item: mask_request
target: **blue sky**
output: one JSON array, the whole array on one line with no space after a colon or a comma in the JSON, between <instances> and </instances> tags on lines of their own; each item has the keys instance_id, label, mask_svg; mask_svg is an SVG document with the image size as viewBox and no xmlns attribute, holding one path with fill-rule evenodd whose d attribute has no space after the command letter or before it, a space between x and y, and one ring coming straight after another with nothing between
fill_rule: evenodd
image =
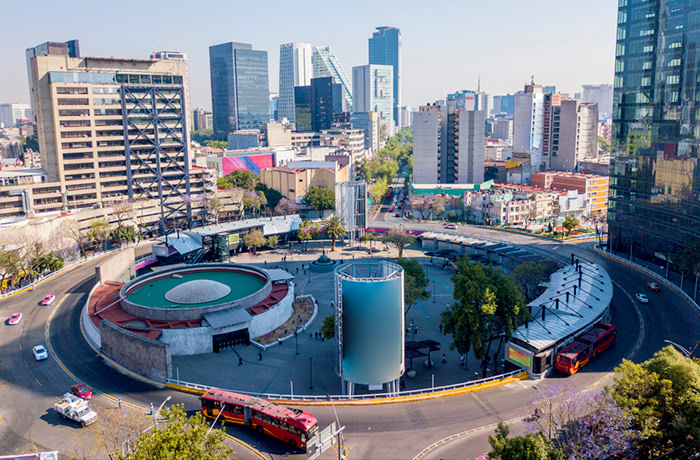
<instances>
[{"instance_id":1,"label":"blue sky","mask_svg":"<svg viewBox=\"0 0 700 460\"><path fill-rule=\"evenodd\" d=\"M178 50L188 53L190 64L191 104L210 108L208 49L210 45L230 41L253 43L253 48L268 51L271 90L276 91L278 82L279 44L296 41L332 47L349 75L352 67L367 63L367 41L376 26L387 25L399 27L402 33L403 69L403 105L417 106L443 97L446 93L461 89L475 89L480 74L482 89L490 94L515 92L534 75L536 83L555 85L563 92L578 92L583 84L612 83L613 75L617 1L611 0L564 1L560 0L492 0L432 1L302 0L268 1L261 0L149 1L120 0L112 2L75 0L63 1L36 0L30 3L3 1L0 34L0 62L4 63L0 76L0 102L29 102L24 49L44 42L80 39L81 55L145 58L154 50Z\"/></svg>"}]
</instances>

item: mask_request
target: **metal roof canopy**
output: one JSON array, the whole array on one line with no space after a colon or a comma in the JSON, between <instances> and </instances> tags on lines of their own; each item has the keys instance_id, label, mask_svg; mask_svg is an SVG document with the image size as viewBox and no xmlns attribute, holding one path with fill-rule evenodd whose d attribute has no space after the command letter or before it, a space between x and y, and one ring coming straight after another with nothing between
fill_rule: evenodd
<instances>
[{"instance_id":1,"label":"metal roof canopy","mask_svg":"<svg viewBox=\"0 0 700 460\"><path fill-rule=\"evenodd\" d=\"M580 289L579 286L579 273L574 265L570 265L559 270L551 275L549 285L543 294L528 304L532 311L533 320L529 322L528 327L520 326L513 332L513 337L522 340L536 350L543 350L580 331L601 317L609 307L613 292L613 285L607 272L597 264L580 263ZM574 287L577 287L577 294L573 295ZM569 293L569 302L565 301ZM541 320L543 311L545 319ZM558 298L559 309L556 308Z\"/></svg>"},{"instance_id":2,"label":"metal roof canopy","mask_svg":"<svg viewBox=\"0 0 700 460\"><path fill-rule=\"evenodd\" d=\"M222 233L229 233L259 227L263 227L263 235L270 235L284 233L298 230L302 220L298 213L293 215L269 217L265 218L247 219L206 226L195 229L188 233L195 233L204 236L210 236Z\"/></svg>"},{"instance_id":3,"label":"metal roof canopy","mask_svg":"<svg viewBox=\"0 0 700 460\"><path fill-rule=\"evenodd\" d=\"M271 282L289 281L295 279L294 275L283 269L278 269L266 269L265 271L267 272Z\"/></svg>"},{"instance_id":4,"label":"metal roof canopy","mask_svg":"<svg viewBox=\"0 0 700 460\"><path fill-rule=\"evenodd\" d=\"M184 255L202 249L202 239L200 235L192 232L178 232L157 238L158 241L167 242L168 245L173 247L179 254Z\"/></svg>"},{"instance_id":5,"label":"metal roof canopy","mask_svg":"<svg viewBox=\"0 0 700 460\"><path fill-rule=\"evenodd\" d=\"M209 323L212 328L218 329L238 324L246 324L250 321L251 317L249 312L241 308L232 308L232 309L217 311L203 314L203 318Z\"/></svg>"}]
</instances>

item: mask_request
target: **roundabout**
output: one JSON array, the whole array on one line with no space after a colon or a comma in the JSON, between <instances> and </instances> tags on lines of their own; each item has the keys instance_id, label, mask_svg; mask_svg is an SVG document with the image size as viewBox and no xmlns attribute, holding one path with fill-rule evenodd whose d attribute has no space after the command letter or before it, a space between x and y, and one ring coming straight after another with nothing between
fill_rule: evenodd
<instances>
[{"instance_id":1,"label":"roundabout","mask_svg":"<svg viewBox=\"0 0 700 460\"><path fill-rule=\"evenodd\" d=\"M76 326L80 321L80 311L94 282L86 283L94 272L94 265L89 264L48 282L34 293L29 292L4 300L3 311L25 311L23 326L0 338L0 366L4 375L0 385L4 395L0 433L0 452L16 452L32 445L63 449L71 435L67 428L43 417L55 395L61 395L74 380L62 371L53 356L42 362L34 362L30 350L45 337L51 345L51 351L76 378L105 393L142 407L171 395L174 402L183 402L187 410L197 410L197 396L157 389L126 377L110 368L88 347ZM424 401L385 405L340 406L336 409L341 423L346 426L345 441L353 445L350 458L413 458L426 447L454 433L472 432L425 454L423 458L473 457L488 450L487 436L492 430L476 430L501 420L509 420L523 416L520 409L535 393L527 382L513 382L489 391ZM568 379L578 388L601 387L615 365L625 356L636 361L644 360L664 345L666 339L685 344L695 338L700 322L697 313L682 302L668 289L659 293L655 305L637 308L631 300L638 286L651 280L645 274L594 254L589 248L591 244L565 245L542 241L519 235L504 235L485 230L468 228L463 230L534 248L565 259L572 252L583 260L600 264L611 274L615 287L611 312L614 322L619 325L618 341L614 350L597 358L579 373ZM243 430L229 429L231 433L266 453L266 458L276 458L288 452L276 442ZM44 334L48 310L25 305L37 305L45 290L57 293L56 313ZM315 406L311 410L323 426L336 418L331 406ZM260 364L282 369L281 357L266 353ZM309 375L309 361L298 358L293 365L298 375ZM294 339L279 346L279 353L295 357ZM306 342L298 344L313 349L331 344L307 337ZM433 319L420 311L419 328L428 330ZM321 275L310 275L307 281L298 283L298 288L306 290ZM237 453L240 458L260 458L242 448ZM245 356L244 369L257 360L257 356ZM309 382L295 382L295 394ZM306 266L311 260L297 260L292 263ZM647 327L642 335L640 324L654 324L654 328ZM437 298L449 299L449 293L443 292ZM431 229L430 223L416 229ZM542 383L547 384L561 377L555 377ZM331 306L322 304L320 308L329 310ZM25 382L20 387L14 382Z\"/></svg>"}]
</instances>

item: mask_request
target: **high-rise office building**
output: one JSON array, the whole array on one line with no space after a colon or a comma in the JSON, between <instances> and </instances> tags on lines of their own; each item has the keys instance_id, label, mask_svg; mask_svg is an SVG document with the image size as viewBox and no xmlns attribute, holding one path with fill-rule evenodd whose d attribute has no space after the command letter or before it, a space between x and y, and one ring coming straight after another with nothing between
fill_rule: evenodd
<instances>
[{"instance_id":1,"label":"high-rise office building","mask_svg":"<svg viewBox=\"0 0 700 460\"><path fill-rule=\"evenodd\" d=\"M313 78L312 55L312 48L310 44L306 43L288 43L280 46L279 100L278 107L278 113L279 119L287 118L289 122L295 123L294 88L298 86L309 86L311 78Z\"/></svg>"},{"instance_id":2,"label":"high-rise office building","mask_svg":"<svg viewBox=\"0 0 700 460\"><path fill-rule=\"evenodd\" d=\"M612 115L613 101L613 84L602 84L600 85L583 85L582 102L597 103L600 120L610 119Z\"/></svg>"},{"instance_id":3,"label":"high-rise office building","mask_svg":"<svg viewBox=\"0 0 700 460\"><path fill-rule=\"evenodd\" d=\"M379 151L379 117L377 113L373 112L352 112L350 119L352 128L363 130L365 141L365 149L375 152Z\"/></svg>"},{"instance_id":4,"label":"high-rise office building","mask_svg":"<svg viewBox=\"0 0 700 460\"><path fill-rule=\"evenodd\" d=\"M192 118L193 122L192 126L192 130L199 131L205 131L211 127L212 114L203 108L195 108L193 111L193 116Z\"/></svg>"},{"instance_id":5,"label":"high-rise office building","mask_svg":"<svg viewBox=\"0 0 700 460\"><path fill-rule=\"evenodd\" d=\"M401 34L399 29L395 27L378 27L368 42L369 54L369 65L389 65L393 67L393 120L399 121L399 109L402 103L401 82L402 71L401 70Z\"/></svg>"},{"instance_id":6,"label":"high-rise office building","mask_svg":"<svg viewBox=\"0 0 700 460\"><path fill-rule=\"evenodd\" d=\"M295 109L296 131L312 131L311 98L311 85L305 86L295 87Z\"/></svg>"},{"instance_id":7,"label":"high-rise office building","mask_svg":"<svg viewBox=\"0 0 700 460\"><path fill-rule=\"evenodd\" d=\"M544 109L544 103L545 95L542 91L542 87L538 85L530 84L525 86L524 91L517 92L514 96L513 121L513 153L523 155L529 156L531 160L531 166L533 170L538 170L541 163L541 156L543 141Z\"/></svg>"},{"instance_id":8,"label":"high-rise office building","mask_svg":"<svg viewBox=\"0 0 700 460\"><path fill-rule=\"evenodd\" d=\"M456 97L449 95L445 105L436 104L421 107L414 116L413 125L414 147L414 184L478 184L484 181L485 125L485 111L458 109Z\"/></svg>"},{"instance_id":9,"label":"high-rise office building","mask_svg":"<svg viewBox=\"0 0 700 460\"><path fill-rule=\"evenodd\" d=\"M91 57L80 58L67 47L47 44L27 50L31 99L35 112L42 167L46 170L49 182L58 182L64 208L102 206L114 201L158 199L161 204L160 230L189 225L190 206L182 197L190 194L189 157L189 131L191 124L187 62L182 60L130 59Z\"/></svg>"},{"instance_id":10,"label":"high-rise office building","mask_svg":"<svg viewBox=\"0 0 700 460\"><path fill-rule=\"evenodd\" d=\"M700 0L677 2L626 0L619 2L614 87L613 129L613 150L610 169L609 242L612 249L640 256L666 255L675 253L685 242L700 242L700 122L697 109L700 92L696 83L700 70L697 51L700 46L697 17L700 12Z\"/></svg>"},{"instance_id":11,"label":"high-rise office building","mask_svg":"<svg viewBox=\"0 0 700 460\"><path fill-rule=\"evenodd\" d=\"M499 95L493 96L493 106L491 110L491 115L495 115L501 113L505 114L511 117L513 116L514 104L514 96L511 94L504 95Z\"/></svg>"},{"instance_id":12,"label":"high-rise office building","mask_svg":"<svg viewBox=\"0 0 700 460\"><path fill-rule=\"evenodd\" d=\"M240 129L263 129L265 123L269 122L270 116L269 99L268 60L267 51L253 50L251 44L229 42L209 47L211 87L214 128L214 136L220 140L225 140L230 132Z\"/></svg>"},{"instance_id":13,"label":"high-rise office building","mask_svg":"<svg viewBox=\"0 0 700 460\"><path fill-rule=\"evenodd\" d=\"M4 128L14 127L18 119L19 120L32 120L32 112L30 104L8 103L4 104L0 104L0 127L6 127Z\"/></svg>"},{"instance_id":14,"label":"high-rise office building","mask_svg":"<svg viewBox=\"0 0 700 460\"><path fill-rule=\"evenodd\" d=\"M342 111L351 112L353 107L352 92L352 85L350 79L344 70L342 66L330 47L313 47L312 54L313 78L333 77L335 83L340 84L342 89L343 104Z\"/></svg>"},{"instance_id":15,"label":"high-rise office building","mask_svg":"<svg viewBox=\"0 0 700 460\"><path fill-rule=\"evenodd\" d=\"M387 136L392 136L395 128L393 98L393 67L389 65L371 65L353 67L353 100L355 112L373 112L377 113L381 124L387 127Z\"/></svg>"},{"instance_id":16,"label":"high-rise office building","mask_svg":"<svg viewBox=\"0 0 700 460\"><path fill-rule=\"evenodd\" d=\"M310 92L311 96L311 123L313 131L319 131L329 129L333 126L334 114L342 112L342 88L340 84L334 82L333 77L311 78Z\"/></svg>"}]
</instances>

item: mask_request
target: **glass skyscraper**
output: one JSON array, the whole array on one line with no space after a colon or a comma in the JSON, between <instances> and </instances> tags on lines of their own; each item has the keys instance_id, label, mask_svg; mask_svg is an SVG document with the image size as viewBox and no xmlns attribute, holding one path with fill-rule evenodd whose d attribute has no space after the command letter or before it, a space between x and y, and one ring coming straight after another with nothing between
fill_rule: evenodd
<instances>
[{"instance_id":1,"label":"glass skyscraper","mask_svg":"<svg viewBox=\"0 0 700 460\"><path fill-rule=\"evenodd\" d=\"M287 118L289 122L295 123L295 111L294 88L298 86L309 86L313 74L313 70L311 62L312 49L310 44L304 43L288 43L280 46L279 98L279 119Z\"/></svg>"},{"instance_id":2,"label":"glass skyscraper","mask_svg":"<svg viewBox=\"0 0 700 460\"><path fill-rule=\"evenodd\" d=\"M331 48L329 47L313 47L312 54L313 78L333 77L334 82L341 85L343 102L342 110L348 112L352 111L353 104L352 95L352 85L350 79Z\"/></svg>"},{"instance_id":3,"label":"glass skyscraper","mask_svg":"<svg viewBox=\"0 0 700 460\"><path fill-rule=\"evenodd\" d=\"M393 69L393 120L399 120L399 109L401 106L401 36L399 28L383 26L385 27L378 27L377 30L369 40L369 64L386 65L391 65Z\"/></svg>"},{"instance_id":4,"label":"glass skyscraper","mask_svg":"<svg viewBox=\"0 0 700 460\"><path fill-rule=\"evenodd\" d=\"M609 243L612 249L646 256L674 254L684 242L700 240L700 167L698 163L700 134L700 90L699 54L700 34L700 0L619 0L614 89L613 130L613 153L610 170Z\"/></svg>"},{"instance_id":5,"label":"glass skyscraper","mask_svg":"<svg viewBox=\"0 0 700 460\"><path fill-rule=\"evenodd\" d=\"M230 132L239 129L263 129L265 123L269 121L270 116L268 70L268 61L267 52L254 50L250 44L230 42L209 47L212 102L214 133L217 139L225 140Z\"/></svg>"}]
</instances>

